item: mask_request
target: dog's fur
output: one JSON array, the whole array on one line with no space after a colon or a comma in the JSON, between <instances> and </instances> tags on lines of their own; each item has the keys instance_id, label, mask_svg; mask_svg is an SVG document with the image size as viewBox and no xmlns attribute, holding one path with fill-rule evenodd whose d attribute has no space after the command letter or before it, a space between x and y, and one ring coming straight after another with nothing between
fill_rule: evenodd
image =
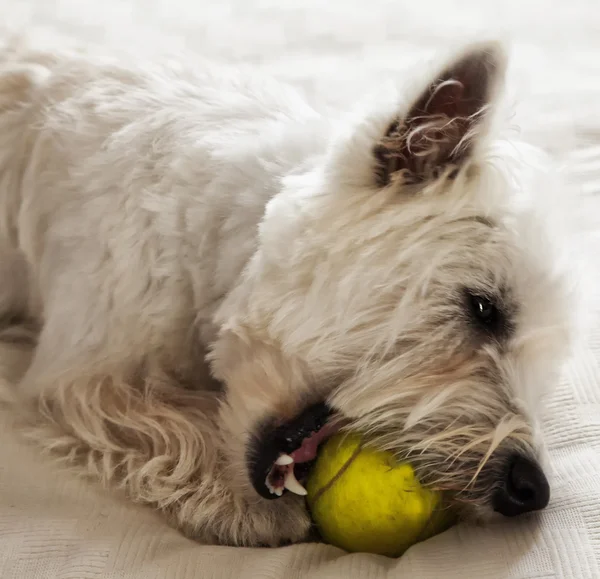
<instances>
[{"instance_id":1,"label":"dog's fur","mask_svg":"<svg viewBox=\"0 0 600 579\"><path fill-rule=\"evenodd\" d=\"M492 44L471 46L422 78L379 88L365 106L335 117L317 112L292 88L237 71L102 59L84 55L4 49L0 71L0 300L3 340L37 340L33 359L16 390L19 405L36 413L26 432L70 463L166 513L184 532L200 540L243 545L273 544L304 539L310 524L302 498L288 493L273 502L260 497L249 484L247 452L265 419L289 420L310 403L326 400L346 425L366 431L374 443L413 460L423 480L452 492L467 514L487 518L501 462L511 451L539 455L535 417L540 395L553 381L569 343L571 323L561 218L553 215L555 180L542 154L503 135L495 106L504 76L504 52ZM467 295L486 295L502 315L497 325L486 330L473 321Z\"/></svg>"}]
</instances>

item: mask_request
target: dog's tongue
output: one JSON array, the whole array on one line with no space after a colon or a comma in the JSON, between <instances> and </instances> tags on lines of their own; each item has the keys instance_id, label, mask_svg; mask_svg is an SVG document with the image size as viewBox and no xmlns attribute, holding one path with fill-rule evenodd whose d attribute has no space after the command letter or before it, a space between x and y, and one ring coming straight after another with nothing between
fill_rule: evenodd
<instances>
[{"instance_id":1,"label":"dog's tongue","mask_svg":"<svg viewBox=\"0 0 600 579\"><path fill-rule=\"evenodd\" d=\"M310 461L316 458L318 448L321 442L333 434L338 429L332 424L327 424L319 430L303 440L301 446L290 454L295 463L302 463Z\"/></svg>"}]
</instances>

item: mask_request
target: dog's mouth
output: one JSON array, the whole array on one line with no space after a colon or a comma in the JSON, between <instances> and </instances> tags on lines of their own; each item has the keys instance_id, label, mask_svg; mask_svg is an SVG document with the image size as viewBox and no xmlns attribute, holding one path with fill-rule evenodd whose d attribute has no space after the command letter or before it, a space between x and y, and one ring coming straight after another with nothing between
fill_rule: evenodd
<instances>
[{"instance_id":1,"label":"dog's mouth","mask_svg":"<svg viewBox=\"0 0 600 579\"><path fill-rule=\"evenodd\" d=\"M303 483L317 455L319 445L337 431L339 427L334 419L331 408L323 402L309 407L291 421L276 426L270 425L261 429L261 435L249 453L250 477L254 488L263 497L269 499L279 498L287 491L303 496L306 492Z\"/></svg>"}]
</instances>

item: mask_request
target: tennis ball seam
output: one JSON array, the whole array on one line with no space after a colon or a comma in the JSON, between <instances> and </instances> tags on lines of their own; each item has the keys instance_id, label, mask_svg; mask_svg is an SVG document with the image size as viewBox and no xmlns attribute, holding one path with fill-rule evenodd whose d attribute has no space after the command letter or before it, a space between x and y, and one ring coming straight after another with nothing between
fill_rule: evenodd
<instances>
[{"instance_id":1,"label":"tennis ball seam","mask_svg":"<svg viewBox=\"0 0 600 579\"><path fill-rule=\"evenodd\" d=\"M353 462L363 450L363 445L362 441L361 441L351 455L331 479L322 487L315 494L312 501L313 504L316 504L320 497L327 491L337 482L350 466Z\"/></svg>"}]
</instances>

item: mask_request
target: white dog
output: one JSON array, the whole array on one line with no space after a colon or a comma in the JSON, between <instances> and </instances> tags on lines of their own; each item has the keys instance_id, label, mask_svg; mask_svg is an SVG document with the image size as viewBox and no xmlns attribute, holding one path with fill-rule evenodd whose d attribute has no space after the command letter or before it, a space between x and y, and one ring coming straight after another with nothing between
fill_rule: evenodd
<instances>
[{"instance_id":1,"label":"white dog","mask_svg":"<svg viewBox=\"0 0 600 579\"><path fill-rule=\"evenodd\" d=\"M201 540L242 545L275 545L305 539L310 526L301 481L323 439L339 426L363 430L373 443L413 462L423 482L448 491L464 516L487 520L494 511L510 516L543 508L549 501L549 486L542 469L535 420L540 395L554 379L571 337L570 289L562 257L561 221L551 214L553 178L534 149L503 138L495 110L506 67L503 51L493 43L468 46L424 78L381 88L363 109L333 118L312 108L292 88L234 71L100 59L85 55L5 49L0 70L0 229L2 338L35 340L34 358L16 389L20 406L34 412L27 434L100 481L124 488L134 500L155 506L186 533Z\"/></svg>"}]
</instances>

